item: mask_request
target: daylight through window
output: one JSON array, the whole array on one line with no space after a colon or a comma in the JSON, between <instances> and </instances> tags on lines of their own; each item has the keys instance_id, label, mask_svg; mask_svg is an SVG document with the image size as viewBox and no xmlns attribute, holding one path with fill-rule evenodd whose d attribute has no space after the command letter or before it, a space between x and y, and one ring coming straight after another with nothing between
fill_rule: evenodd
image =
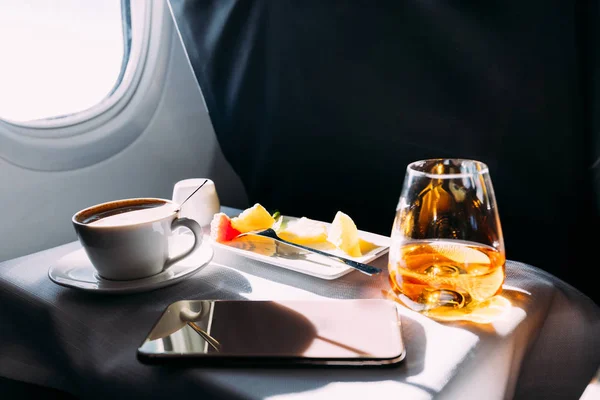
<instances>
[{"instance_id":1,"label":"daylight through window","mask_svg":"<svg viewBox=\"0 0 600 400\"><path fill-rule=\"evenodd\" d=\"M120 84L128 59L130 34L128 0L102 0L98 1L72 0L1 0L0 5L0 51L2 55L0 65L0 118L15 123L25 123L38 120L53 119L70 116L92 108L108 98Z\"/></svg>"}]
</instances>

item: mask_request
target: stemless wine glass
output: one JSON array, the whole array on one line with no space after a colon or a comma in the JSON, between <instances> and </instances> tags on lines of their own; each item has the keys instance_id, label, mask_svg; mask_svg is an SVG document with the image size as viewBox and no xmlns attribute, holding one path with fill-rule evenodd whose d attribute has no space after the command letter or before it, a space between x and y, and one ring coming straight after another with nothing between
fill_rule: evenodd
<instances>
[{"instance_id":1,"label":"stemless wine glass","mask_svg":"<svg viewBox=\"0 0 600 400\"><path fill-rule=\"evenodd\" d=\"M487 165L477 160L461 159L431 159L412 162L407 168L392 230L389 258L389 278L394 295L405 305L412 309L426 314L459 309L485 301L500 293L505 277L505 248L499 215L491 179Z\"/></svg>"}]
</instances>

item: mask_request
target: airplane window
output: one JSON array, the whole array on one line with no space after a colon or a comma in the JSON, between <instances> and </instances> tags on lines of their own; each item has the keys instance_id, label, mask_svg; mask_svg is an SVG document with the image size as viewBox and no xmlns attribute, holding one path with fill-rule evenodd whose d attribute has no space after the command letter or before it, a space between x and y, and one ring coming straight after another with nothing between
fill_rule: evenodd
<instances>
[{"instance_id":1,"label":"airplane window","mask_svg":"<svg viewBox=\"0 0 600 400\"><path fill-rule=\"evenodd\" d=\"M97 106L111 97L121 83L129 60L131 36L131 27L129 9L129 0L104 0L91 2L79 0L1 0L0 8L0 118L12 123L26 125L30 122L51 120L55 123L60 120Z\"/></svg>"}]
</instances>

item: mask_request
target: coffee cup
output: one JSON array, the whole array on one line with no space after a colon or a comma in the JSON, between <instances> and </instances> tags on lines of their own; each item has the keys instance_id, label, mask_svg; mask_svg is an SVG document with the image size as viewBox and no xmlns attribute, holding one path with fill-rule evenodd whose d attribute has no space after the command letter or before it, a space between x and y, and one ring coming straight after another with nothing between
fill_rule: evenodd
<instances>
[{"instance_id":1,"label":"coffee cup","mask_svg":"<svg viewBox=\"0 0 600 400\"><path fill-rule=\"evenodd\" d=\"M202 244L202 229L196 221L179 216L179 205L171 200L156 198L132 198L107 202L89 207L75 213L71 219L79 240L97 273L100 277L111 280L130 280L144 278L160 273L189 255ZM173 257L171 248L174 244L172 232L179 227L189 228L194 236L194 243L189 249Z\"/></svg>"},{"instance_id":2,"label":"coffee cup","mask_svg":"<svg viewBox=\"0 0 600 400\"><path fill-rule=\"evenodd\" d=\"M173 189L172 200L176 203L180 204L188 199L181 207L180 215L194 220L204 227L208 226L212 220L214 215L220 211L220 201L213 180L202 178L190 178L176 182ZM201 189L194 193L197 188L205 182ZM193 197L188 198L193 193Z\"/></svg>"}]
</instances>

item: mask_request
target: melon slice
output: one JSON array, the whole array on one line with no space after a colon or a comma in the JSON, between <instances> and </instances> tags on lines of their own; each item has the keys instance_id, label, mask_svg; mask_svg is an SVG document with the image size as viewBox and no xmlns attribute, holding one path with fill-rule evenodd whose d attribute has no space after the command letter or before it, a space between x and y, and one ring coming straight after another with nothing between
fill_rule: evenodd
<instances>
[{"instance_id":1,"label":"melon slice","mask_svg":"<svg viewBox=\"0 0 600 400\"><path fill-rule=\"evenodd\" d=\"M325 224L320 222L303 217L297 220L289 222L285 228L277 233L283 239L297 244L308 245L327 242L327 228Z\"/></svg>"},{"instance_id":2,"label":"melon slice","mask_svg":"<svg viewBox=\"0 0 600 400\"><path fill-rule=\"evenodd\" d=\"M221 212L214 215L213 219L211 222L211 230L210 235L211 239L217 242L221 243L233 240L236 237L242 232L232 227L231 219L225 214Z\"/></svg>"},{"instance_id":3,"label":"melon slice","mask_svg":"<svg viewBox=\"0 0 600 400\"><path fill-rule=\"evenodd\" d=\"M338 210L329 230L327 240L340 249L352 257L358 257L362 256L362 253L360 245L360 240L357 228L353 220L346 214Z\"/></svg>"},{"instance_id":4,"label":"melon slice","mask_svg":"<svg viewBox=\"0 0 600 400\"><path fill-rule=\"evenodd\" d=\"M231 226L235 229L243 233L256 230L260 230L270 228L274 224L275 220L263 206L257 203L255 205L245 210L238 216L231 219Z\"/></svg>"}]
</instances>

